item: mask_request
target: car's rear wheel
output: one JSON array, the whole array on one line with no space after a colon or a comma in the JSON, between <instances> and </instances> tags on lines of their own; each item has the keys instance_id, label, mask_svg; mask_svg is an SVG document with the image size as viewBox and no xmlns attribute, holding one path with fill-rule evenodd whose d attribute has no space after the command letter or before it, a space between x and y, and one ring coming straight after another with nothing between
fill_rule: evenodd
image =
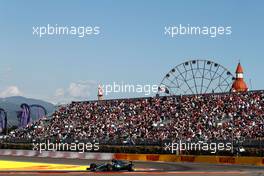
<instances>
[{"instance_id":1,"label":"car's rear wheel","mask_svg":"<svg viewBox=\"0 0 264 176\"><path fill-rule=\"evenodd\" d=\"M128 171L132 172L133 171L134 171L133 165L129 164L128 169Z\"/></svg>"}]
</instances>

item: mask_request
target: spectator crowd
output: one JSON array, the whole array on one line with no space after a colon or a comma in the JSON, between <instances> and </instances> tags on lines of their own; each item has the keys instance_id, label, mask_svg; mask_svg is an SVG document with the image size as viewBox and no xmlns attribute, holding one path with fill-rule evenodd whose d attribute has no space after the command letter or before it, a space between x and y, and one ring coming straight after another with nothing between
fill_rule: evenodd
<instances>
[{"instance_id":1,"label":"spectator crowd","mask_svg":"<svg viewBox=\"0 0 264 176\"><path fill-rule=\"evenodd\" d=\"M18 129L10 134L7 138L14 139L27 139L36 140L51 139L60 141L73 140L91 140L98 141L102 143L130 143L134 144L139 143L158 143L167 140L175 141L180 140L192 141L193 140L201 140L205 141L214 140L233 140L258 139L264 137L264 91L251 91L253 92L237 93L213 94L174 96L149 98L110 100L82 102L73 102L70 104L59 107L53 114L49 121L42 119L34 123L30 124L24 129Z\"/></svg>"}]
</instances>

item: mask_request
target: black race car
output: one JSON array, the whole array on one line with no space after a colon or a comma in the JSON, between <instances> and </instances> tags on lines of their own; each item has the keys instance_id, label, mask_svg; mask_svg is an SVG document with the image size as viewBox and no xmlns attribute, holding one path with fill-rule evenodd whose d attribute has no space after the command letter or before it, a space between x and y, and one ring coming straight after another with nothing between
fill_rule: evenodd
<instances>
[{"instance_id":1,"label":"black race car","mask_svg":"<svg viewBox=\"0 0 264 176\"><path fill-rule=\"evenodd\" d=\"M112 162L111 163L99 164L98 165L94 163L91 163L89 168L87 168L87 170L95 172L96 171L134 171L134 165L130 160L129 164L128 162L126 162L119 160L112 160Z\"/></svg>"}]
</instances>

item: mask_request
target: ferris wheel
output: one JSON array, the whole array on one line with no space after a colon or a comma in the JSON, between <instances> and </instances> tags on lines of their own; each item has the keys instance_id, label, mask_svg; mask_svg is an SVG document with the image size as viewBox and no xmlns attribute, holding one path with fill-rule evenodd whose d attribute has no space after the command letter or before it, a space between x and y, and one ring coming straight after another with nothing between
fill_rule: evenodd
<instances>
[{"instance_id":1,"label":"ferris wheel","mask_svg":"<svg viewBox=\"0 0 264 176\"><path fill-rule=\"evenodd\" d=\"M235 78L230 71L221 65L212 61L208 60L189 60L178 65L171 69L164 77L159 86L158 95L178 95L195 94L218 93L226 92L230 91L232 83Z\"/></svg>"}]
</instances>

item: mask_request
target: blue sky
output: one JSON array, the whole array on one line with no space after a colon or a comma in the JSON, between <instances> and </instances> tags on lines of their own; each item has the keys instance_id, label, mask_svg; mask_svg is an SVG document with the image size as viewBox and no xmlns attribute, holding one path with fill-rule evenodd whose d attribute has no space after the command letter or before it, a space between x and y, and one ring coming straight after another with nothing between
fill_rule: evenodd
<instances>
[{"instance_id":1,"label":"blue sky","mask_svg":"<svg viewBox=\"0 0 264 176\"><path fill-rule=\"evenodd\" d=\"M253 89L264 89L263 74L264 63L263 58L264 46L263 42L264 14L262 1L199 1L149 0L143 1L139 0L127 1L118 0L114 1L44 1L40 2L30 1L9 0L0 2L0 96L21 95L28 97L44 99L55 103L73 100L96 99L97 83L104 84L114 82L121 82L137 84L159 84L166 73L174 66L192 58L210 59L223 65L233 72L239 60L240 60L245 70L245 78L248 83L251 78ZM51 37L39 38L32 35L32 26L42 26L46 24L96 26L100 26L100 35L86 38L68 37ZM232 26L232 35L214 38L193 36L174 39L164 36L164 26L178 24L200 26ZM113 94L107 98L120 98L128 95L120 94ZM58 98L56 94L63 94ZM134 94L128 96L142 96Z\"/></svg>"}]
</instances>

